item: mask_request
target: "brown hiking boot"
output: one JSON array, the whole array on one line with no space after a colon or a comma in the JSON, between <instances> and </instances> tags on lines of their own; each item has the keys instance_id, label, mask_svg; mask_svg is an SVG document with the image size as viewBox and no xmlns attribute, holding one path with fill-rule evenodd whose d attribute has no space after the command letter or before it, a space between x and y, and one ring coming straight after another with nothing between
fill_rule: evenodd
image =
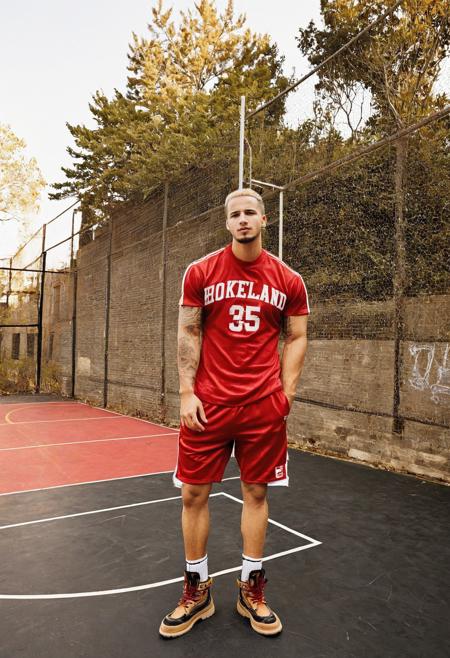
<instances>
[{"instance_id":1,"label":"brown hiking boot","mask_svg":"<svg viewBox=\"0 0 450 658\"><path fill-rule=\"evenodd\" d=\"M282 625L280 620L276 614L268 607L264 594L264 588L267 581L264 569L251 571L248 582L237 580L239 588L239 594L237 604L237 612L243 616L250 619L250 623L253 629L257 632L264 635L274 635L280 633L282 629Z\"/></svg>"},{"instance_id":2,"label":"brown hiking boot","mask_svg":"<svg viewBox=\"0 0 450 658\"><path fill-rule=\"evenodd\" d=\"M212 583L211 577L206 581L201 582L200 577L198 573L185 571L183 593L176 608L169 614L165 617L161 623L159 631L160 635L166 638L170 638L177 637L186 633L190 630L197 621L205 619L212 616L215 612L214 603L210 591Z\"/></svg>"}]
</instances>

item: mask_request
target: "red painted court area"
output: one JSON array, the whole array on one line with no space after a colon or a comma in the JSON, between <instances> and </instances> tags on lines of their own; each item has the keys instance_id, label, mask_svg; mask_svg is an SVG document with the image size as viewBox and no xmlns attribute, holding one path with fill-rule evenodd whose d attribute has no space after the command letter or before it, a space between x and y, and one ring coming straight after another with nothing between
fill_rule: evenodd
<instances>
[{"instance_id":1,"label":"red painted court area","mask_svg":"<svg viewBox=\"0 0 450 658\"><path fill-rule=\"evenodd\" d=\"M176 465L178 430L74 401L59 402L7 403L0 405L0 493L6 493L155 473L172 470Z\"/></svg>"}]
</instances>

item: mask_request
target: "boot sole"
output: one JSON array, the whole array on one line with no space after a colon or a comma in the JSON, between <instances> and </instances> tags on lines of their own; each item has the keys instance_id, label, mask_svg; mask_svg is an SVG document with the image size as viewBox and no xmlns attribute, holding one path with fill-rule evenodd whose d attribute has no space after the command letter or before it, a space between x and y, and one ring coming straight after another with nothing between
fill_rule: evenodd
<instances>
[{"instance_id":1,"label":"boot sole","mask_svg":"<svg viewBox=\"0 0 450 658\"><path fill-rule=\"evenodd\" d=\"M196 622L207 619L215 613L215 608L213 600L211 599L210 605L196 614L189 620L178 626L167 626L162 621L159 631L160 635L165 638L173 638L178 637L190 631Z\"/></svg>"},{"instance_id":2,"label":"boot sole","mask_svg":"<svg viewBox=\"0 0 450 658\"><path fill-rule=\"evenodd\" d=\"M266 624L261 623L254 620L250 612L244 607L243 607L238 598L237 605L237 612L242 616L249 619L251 626L257 633L268 636L275 635L280 633L282 629L282 625L280 620L277 615L273 613L276 618L276 623L271 625L269 629Z\"/></svg>"}]
</instances>

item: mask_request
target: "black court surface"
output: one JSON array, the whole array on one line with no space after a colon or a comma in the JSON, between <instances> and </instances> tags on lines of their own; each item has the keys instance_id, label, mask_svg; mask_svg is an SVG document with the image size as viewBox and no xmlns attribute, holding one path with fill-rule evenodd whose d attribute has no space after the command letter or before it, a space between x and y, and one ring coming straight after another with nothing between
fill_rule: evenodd
<instances>
[{"instance_id":1,"label":"black court surface","mask_svg":"<svg viewBox=\"0 0 450 658\"><path fill-rule=\"evenodd\" d=\"M213 586L216 614L179 639L165 640L157 635L160 621L176 604L181 592L183 552L180 524L180 492L173 487L169 473L135 477L0 496L0 658L118 658L223 656L329 658L447 658L450 654L448 627L449 613L449 488L410 477L291 450L289 463L290 487L269 490L270 520L266 549L267 599L283 621L284 631L276 638L259 637L235 610L241 550L239 524L241 508L240 484L234 460L229 464L223 484L215 485L210 504L212 528L208 551L210 572L216 575Z\"/></svg>"}]
</instances>

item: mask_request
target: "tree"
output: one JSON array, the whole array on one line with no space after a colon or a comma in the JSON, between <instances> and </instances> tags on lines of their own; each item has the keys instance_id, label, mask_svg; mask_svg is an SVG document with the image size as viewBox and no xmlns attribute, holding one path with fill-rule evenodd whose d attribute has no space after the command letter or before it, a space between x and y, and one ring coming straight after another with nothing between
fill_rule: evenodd
<instances>
[{"instance_id":1,"label":"tree","mask_svg":"<svg viewBox=\"0 0 450 658\"><path fill-rule=\"evenodd\" d=\"M17 137L8 125L0 124L0 222L14 221L23 222L23 214L37 211L39 195L42 189L46 184L39 169L35 158L27 159L23 152L26 146L25 141Z\"/></svg>"},{"instance_id":2,"label":"tree","mask_svg":"<svg viewBox=\"0 0 450 658\"><path fill-rule=\"evenodd\" d=\"M150 34L148 38L139 38L134 33L129 56L127 92L123 94L116 90L112 101L99 91L95 94L90 108L98 127L92 131L83 126L68 126L77 146L68 150L75 161L73 168L63 168L67 181L53 185L57 191L50 198L61 198L75 194L81 199L83 206L105 216L114 204L120 201L146 198L156 185L172 178L191 165L202 168L215 160L229 160L238 150L239 97L245 93L250 108L271 97L289 83L281 71L282 60L266 35L260 36L245 27L245 15L235 17L231 0L223 14L219 14L213 0L200 0L192 11L181 12L178 28L172 17L172 8L165 10L160 0L152 10L153 19L148 27ZM282 107L271 118L275 122L282 113Z\"/></svg>"},{"instance_id":3,"label":"tree","mask_svg":"<svg viewBox=\"0 0 450 658\"><path fill-rule=\"evenodd\" d=\"M447 0L403 0L388 16L320 70L318 89L326 107L336 106L336 97L357 86L370 92L373 112L366 125L365 138L392 133L445 106L448 101L444 94L434 93L434 86L450 44L450 24ZM370 2L343 0L321 0L324 29L319 29L311 22L307 29L300 29L299 46L314 66L324 60L379 16L395 5L392 1L376 0ZM395 141L394 188L396 266L394 276L394 296L399 299L405 293L407 275L406 248L405 186L409 139L405 137Z\"/></svg>"},{"instance_id":4,"label":"tree","mask_svg":"<svg viewBox=\"0 0 450 658\"><path fill-rule=\"evenodd\" d=\"M370 92L373 112L370 124L380 132L387 133L410 124L439 107L443 107L446 101L444 96L432 92L450 43L450 25L447 0L403 0L394 11L320 70L318 89L323 92L323 97L329 97L338 92L347 92L358 85ZM312 21L308 27L299 31L298 43L301 50L309 59L312 65L318 64L394 5L393 1L375 0L371 2L344 0L320 0L325 29L318 29Z\"/></svg>"}]
</instances>

